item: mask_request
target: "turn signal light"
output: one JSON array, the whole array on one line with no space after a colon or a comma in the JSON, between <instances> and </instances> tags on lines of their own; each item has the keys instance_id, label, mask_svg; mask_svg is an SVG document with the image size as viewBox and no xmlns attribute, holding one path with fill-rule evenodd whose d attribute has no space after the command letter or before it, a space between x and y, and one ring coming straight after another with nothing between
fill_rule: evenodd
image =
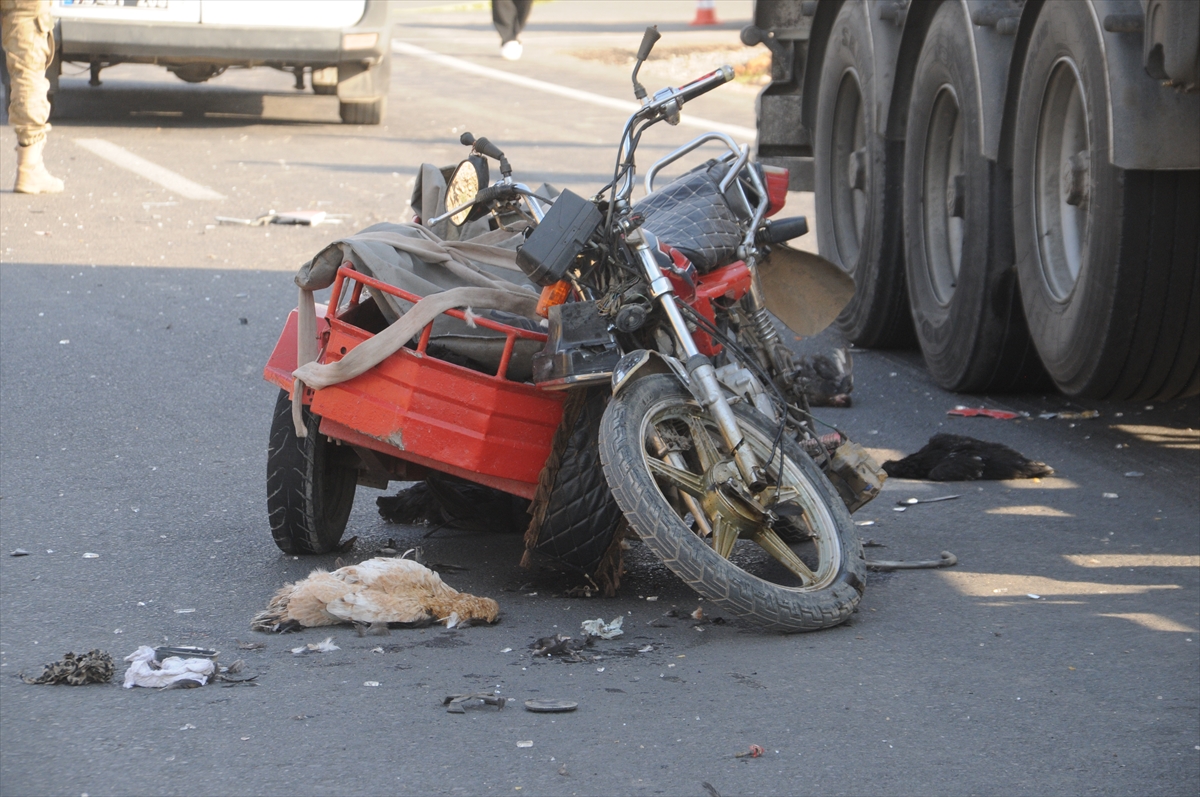
<instances>
[{"instance_id":1,"label":"turn signal light","mask_svg":"<svg viewBox=\"0 0 1200 797\"><path fill-rule=\"evenodd\" d=\"M561 280L543 288L536 309L536 313L543 318L548 317L548 311L551 306L564 304L570 295L571 287L567 281Z\"/></svg>"}]
</instances>

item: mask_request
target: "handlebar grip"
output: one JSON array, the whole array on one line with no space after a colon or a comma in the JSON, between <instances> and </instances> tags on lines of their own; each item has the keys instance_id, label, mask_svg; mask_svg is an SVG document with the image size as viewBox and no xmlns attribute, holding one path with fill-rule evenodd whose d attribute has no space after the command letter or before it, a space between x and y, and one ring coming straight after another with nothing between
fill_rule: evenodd
<instances>
[{"instance_id":1,"label":"handlebar grip","mask_svg":"<svg viewBox=\"0 0 1200 797\"><path fill-rule=\"evenodd\" d=\"M723 65L716 70L692 82L680 87L676 96L681 105L734 79L734 70L729 65Z\"/></svg>"},{"instance_id":2,"label":"handlebar grip","mask_svg":"<svg viewBox=\"0 0 1200 797\"><path fill-rule=\"evenodd\" d=\"M654 45L661 37L656 25L646 28L641 44L637 53L637 61L645 61L648 57Z\"/></svg>"},{"instance_id":3,"label":"handlebar grip","mask_svg":"<svg viewBox=\"0 0 1200 797\"><path fill-rule=\"evenodd\" d=\"M517 191L514 185L503 184L488 186L478 192L475 198L475 204L485 204L500 199L511 199L517 195Z\"/></svg>"},{"instance_id":4,"label":"handlebar grip","mask_svg":"<svg viewBox=\"0 0 1200 797\"><path fill-rule=\"evenodd\" d=\"M503 160L505 156L501 150L493 144L485 137L481 137L474 140L474 148L479 152L498 161Z\"/></svg>"},{"instance_id":5,"label":"handlebar grip","mask_svg":"<svg viewBox=\"0 0 1200 797\"><path fill-rule=\"evenodd\" d=\"M767 222L760 236L761 242L768 245L782 243L807 234L808 228L806 217L801 216L797 217L787 218Z\"/></svg>"}]
</instances>

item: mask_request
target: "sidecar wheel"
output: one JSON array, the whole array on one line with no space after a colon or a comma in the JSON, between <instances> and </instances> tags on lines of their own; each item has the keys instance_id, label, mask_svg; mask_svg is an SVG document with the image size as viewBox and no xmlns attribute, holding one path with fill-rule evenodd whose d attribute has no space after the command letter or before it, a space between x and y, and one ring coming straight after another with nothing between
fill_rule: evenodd
<instances>
[{"instance_id":1,"label":"sidecar wheel","mask_svg":"<svg viewBox=\"0 0 1200 797\"><path fill-rule=\"evenodd\" d=\"M335 549L343 535L353 503L357 482L356 453L349 447L335 445L318 432L320 418L305 408L303 413L308 433L305 438L297 437L291 413L291 400L287 391L280 391L271 427L267 467L267 499L272 535L278 547L287 554L324 554Z\"/></svg>"},{"instance_id":2,"label":"sidecar wheel","mask_svg":"<svg viewBox=\"0 0 1200 797\"><path fill-rule=\"evenodd\" d=\"M745 496L768 505L773 499L770 487L756 494L743 484L727 485L741 478L723 465L732 458L711 417L672 376L656 375L636 381L609 404L600 427L600 455L614 495L630 525L673 572L720 608L746 618L766 628L790 632L815 630L835 626L848 619L861 597L865 580L865 563L853 521L832 485L797 444L784 438L767 471L778 478L777 511L776 525L803 524L809 536L777 532L758 518ZM762 415L735 404L747 446L765 463L771 458L776 430ZM684 495L695 496L694 506L704 514L707 534L692 517ZM674 467L665 458L677 455Z\"/></svg>"}]
</instances>

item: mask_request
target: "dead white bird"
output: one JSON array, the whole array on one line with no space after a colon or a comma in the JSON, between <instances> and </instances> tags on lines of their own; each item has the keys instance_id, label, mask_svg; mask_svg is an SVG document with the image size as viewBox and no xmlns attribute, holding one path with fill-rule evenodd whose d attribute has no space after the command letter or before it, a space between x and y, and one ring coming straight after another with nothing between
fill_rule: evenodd
<instances>
[{"instance_id":1,"label":"dead white bird","mask_svg":"<svg viewBox=\"0 0 1200 797\"><path fill-rule=\"evenodd\" d=\"M301 627L327 626L343 623L424 625L434 621L458 625L468 624L473 621L494 622L499 614L498 604L492 599L458 592L444 583L438 574L413 560L387 557L372 559L332 571L315 570L306 578L293 584L287 584L276 593L265 610L254 617L250 627L262 631L283 631Z\"/></svg>"}]
</instances>

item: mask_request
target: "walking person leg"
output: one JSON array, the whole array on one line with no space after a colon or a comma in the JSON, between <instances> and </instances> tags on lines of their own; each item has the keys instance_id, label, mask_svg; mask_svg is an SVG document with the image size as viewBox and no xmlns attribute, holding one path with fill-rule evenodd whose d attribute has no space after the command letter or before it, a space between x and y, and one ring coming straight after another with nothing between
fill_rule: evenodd
<instances>
[{"instance_id":1,"label":"walking person leg","mask_svg":"<svg viewBox=\"0 0 1200 797\"><path fill-rule=\"evenodd\" d=\"M492 11L493 23L501 38L501 56L507 60L519 60L523 52L523 48L518 38L526 23L534 0L492 0Z\"/></svg>"},{"instance_id":2,"label":"walking person leg","mask_svg":"<svg viewBox=\"0 0 1200 797\"><path fill-rule=\"evenodd\" d=\"M53 27L48 0L0 0L0 45L4 50L10 79L9 98L9 120L17 135L18 167L14 193L57 193L63 191L64 183L48 172L42 159L50 124L49 82L45 73L52 61L54 50Z\"/></svg>"}]
</instances>

